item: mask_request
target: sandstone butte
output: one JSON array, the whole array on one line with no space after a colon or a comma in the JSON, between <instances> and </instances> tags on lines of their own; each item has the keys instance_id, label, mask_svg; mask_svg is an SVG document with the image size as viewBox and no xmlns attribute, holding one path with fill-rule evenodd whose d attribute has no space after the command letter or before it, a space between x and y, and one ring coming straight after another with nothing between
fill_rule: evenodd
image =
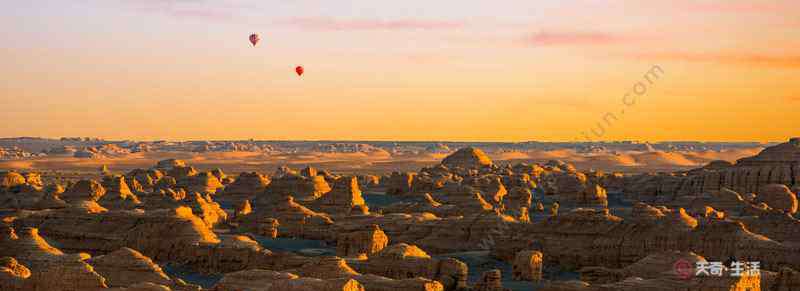
<instances>
[{"instance_id":1,"label":"sandstone butte","mask_svg":"<svg viewBox=\"0 0 800 291\"><path fill-rule=\"evenodd\" d=\"M98 290L214 290L221 291L366 290L509 290L520 283L546 290L800 290L800 222L797 218L800 175L800 140L794 139L733 163L717 161L690 171L631 175L598 171L584 172L565 162L551 161L543 164L495 163L480 148L460 148L438 163L412 172L395 172L385 175L344 175L310 167L297 170L284 166L270 174L251 172L229 175L219 169L199 170L177 158L161 161L149 169L136 169L120 175L106 170L102 179L78 179L64 184L46 183L38 173L0 171L0 290ZM676 262L725 262L732 258L760 262L760 274L737 277L684 276L674 268ZM327 248L327 255L315 255L313 250L268 249L266 241L314 241ZM191 283L167 270L176 265L195 274L217 278L210 284ZM471 254L484 262L477 264L464 257ZM371 203L376 196L391 203ZM573 274L569 280L558 274Z\"/></svg>"}]
</instances>

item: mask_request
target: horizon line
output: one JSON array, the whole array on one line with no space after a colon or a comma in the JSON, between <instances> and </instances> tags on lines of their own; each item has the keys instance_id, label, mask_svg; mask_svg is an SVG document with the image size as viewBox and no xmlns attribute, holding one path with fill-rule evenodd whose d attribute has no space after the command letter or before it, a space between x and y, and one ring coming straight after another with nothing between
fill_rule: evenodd
<instances>
[{"instance_id":1,"label":"horizon line","mask_svg":"<svg viewBox=\"0 0 800 291\"><path fill-rule=\"evenodd\" d=\"M585 141L571 140L573 141L555 140L549 140L501 141L493 140L480 141L456 140L406 140L400 139L396 140L366 139L257 139L253 138L245 139L179 139L144 139L140 140L132 139L124 139L118 140L99 137L45 137L23 136L18 136L14 137L0 137L0 140L25 139L59 140L64 139L90 139L113 143L126 142L229 142L249 141L256 142L354 142L377 143L393 142L410 143L494 143L499 144L544 143L566 143L589 144L618 143L648 143L652 144L665 143L753 143L766 144L787 142L794 137L787 138L781 141L769 141L747 140L729 141L707 140L659 140L655 141L641 140L611 140Z\"/></svg>"}]
</instances>

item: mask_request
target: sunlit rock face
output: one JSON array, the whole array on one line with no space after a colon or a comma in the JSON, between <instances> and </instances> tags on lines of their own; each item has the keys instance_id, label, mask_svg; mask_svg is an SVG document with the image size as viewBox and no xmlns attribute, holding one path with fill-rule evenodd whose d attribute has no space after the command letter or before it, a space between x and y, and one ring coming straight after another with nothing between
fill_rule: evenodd
<instances>
[{"instance_id":1,"label":"sunlit rock face","mask_svg":"<svg viewBox=\"0 0 800 291\"><path fill-rule=\"evenodd\" d=\"M626 194L639 200L650 201L667 201L672 200L676 197L696 195L726 188L741 193L757 193L764 187L771 184L781 184L791 188L800 182L800 146L797 138L793 138L788 142L766 148L756 156L740 159L735 164L728 166L718 163L684 173L676 174L644 175L636 175L626 179L624 190Z\"/></svg>"},{"instance_id":2,"label":"sunlit rock face","mask_svg":"<svg viewBox=\"0 0 800 291\"><path fill-rule=\"evenodd\" d=\"M461 286L466 286L467 266L463 262L453 259L437 259L433 258L424 251L416 246L402 243L389 246L379 252L374 254L364 261L359 261L353 262L353 268L359 272L373 274L395 279L406 279L420 277L433 279L441 282L446 290L452 290Z\"/></svg>"},{"instance_id":3,"label":"sunlit rock face","mask_svg":"<svg viewBox=\"0 0 800 291\"><path fill-rule=\"evenodd\" d=\"M228 177L222 170L199 163L197 170L178 160L164 161L151 169L132 170L123 176L107 172L99 182L83 176L58 184L49 182L48 174L2 172L0 193L0 289L7 290L385 290L623 290L791 290L797 286L800 257L796 191L791 184L772 182L789 176L779 169L752 179L759 186L751 192L728 186L727 171L784 167L793 148L783 145L780 150L768 149L761 162L740 164L715 162L693 171L650 175L608 174L599 170L585 172L565 162L553 161L543 164L493 162L480 150L467 148L454 153L440 163L433 162L413 172L343 173L307 166L298 171L283 166L270 175L248 172ZM732 258L760 261L763 272L761 277L681 279L674 269L675 262L727 261ZM560 206L556 214L545 213L546 207ZM203 287L188 281L197 279ZM204 144L212 152L213 143Z\"/></svg>"},{"instance_id":4,"label":"sunlit rock face","mask_svg":"<svg viewBox=\"0 0 800 291\"><path fill-rule=\"evenodd\" d=\"M308 204L312 209L333 215L349 215L352 211L358 207L366 207L366 205L356 177L341 177L335 181L332 190L324 194L314 201Z\"/></svg>"},{"instance_id":5,"label":"sunlit rock face","mask_svg":"<svg viewBox=\"0 0 800 291\"><path fill-rule=\"evenodd\" d=\"M270 178L265 175L255 172L243 172L230 184L225 186L224 191L217 196L218 200L227 202L237 206L245 200L253 200L257 194L264 192L271 181Z\"/></svg>"},{"instance_id":6,"label":"sunlit rock face","mask_svg":"<svg viewBox=\"0 0 800 291\"><path fill-rule=\"evenodd\" d=\"M472 168L479 168L492 165L492 161L481 149L470 147L460 149L448 156L442 161L442 165L452 168L463 168L467 169Z\"/></svg>"},{"instance_id":7,"label":"sunlit rock face","mask_svg":"<svg viewBox=\"0 0 800 291\"><path fill-rule=\"evenodd\" d=\"M260 193L256 200L256 204L268 204L274 200L280 200L287 196L292 196L299 201L307 202L315 200L327 193L331 191L331 187L323 176L318 175L310 177L303 176L295 173L291 173L278 177L274 177L263 193Z\"/></svg>"},{"instance_id":8,"label":"sunlit rock face","mask_svg":"<svg viewBox=\"0 0 800 291\"><path fill-rule=\"evenodd\" d=\"M389 239L387 235L382 231L378 225L370 225L362 228L339 232L337 239L337 255L343 257L358 257L362 256L367 257L381 251L387 246Z\"/></svg>"},{"instance_id":9,"label":"sunlit rock face","mask_svg":"<svg viewBox=\"0 0 800 291\"><path fill-rule=\"evenodd\" d=\"M319 213L309 209L295 201L292 196L286 196L280 200L274 201L270 204L266 204L258 205L255 211L248 215L241 217L241 224L247 229L253 230L265 227L264 223L272 223L271 219L276 219L279 224L278 231L278 236L290 238L300 238L324 240L331 240L334 236L332 227L334 223L330 216L323 213Z\"/></svg>"}]
</instances>

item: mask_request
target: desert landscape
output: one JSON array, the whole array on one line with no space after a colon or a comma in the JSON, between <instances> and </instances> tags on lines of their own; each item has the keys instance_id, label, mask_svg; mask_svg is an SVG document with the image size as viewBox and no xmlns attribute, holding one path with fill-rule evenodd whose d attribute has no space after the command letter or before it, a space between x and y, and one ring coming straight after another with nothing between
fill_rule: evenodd
<instances>
[{"instance_id":1,"label":"desert landscape","mask_svg":"<svg viewBox=\"0 0 800 291\"><path fill-rule=\"evenodd\" d=\"M108 141L95 138L66 138L56 139L34 138L0 138L0 169L33 170L44 173L51 171L96 174L101 167L122 171L148 167L163 159L181 159L197 167L211 169L218 168L231 173L247 171L263 171L281 166L300 167L315 166L346 174L386 174L396 171L412 171L437 164L445 157L459 148L472 146L482 148L492 160L500 164L527 163L545 163L551 160L559 160L570 163L582 170L600 169L628 173L686 170L718 160L733 162L741 158L754 155L771 144L748 142L661 142L652 144L645 142L530 142L511 143L493 142L385 142L363 141L195 141L172 142L166 141L147 142L125 141Z\"/></svg>"},{"instance_id":2,"label":"desert landscape","mask_svg":"<svg viewBox=\"0 0 800 291\"><path fill-rule=\"evenodd\" d=\"M85 0L51 1L4 1L0 13L0 157L0 291L800 291L800 73L800 0L557 0L500 1L414 0Z\"/></svg>"},{"instance_id":3,"label":"desert landscape","mask_svg":"<svg viewBox=\"0 0 800 291\"><path fill-rule=\"evenodd\" d=\"M96 139L4 139L5 154L0 175L0 214L2 218L0 290L214 290L218 291L305 290L492 290L798 290L800 286L800 222L797 217L800 174L800 137L770 145L740 143L696 144L479 144L493 152L487 155L478 145L435 143L213 142L109 142ZM726 262L719 269L727 274L735 268L734 262L759 262L756 266L747 265L744 275L696 276L694 266L713 262ZM692 266L689 271L679 267L679 262Z\"/></svg>"}]
</instances>

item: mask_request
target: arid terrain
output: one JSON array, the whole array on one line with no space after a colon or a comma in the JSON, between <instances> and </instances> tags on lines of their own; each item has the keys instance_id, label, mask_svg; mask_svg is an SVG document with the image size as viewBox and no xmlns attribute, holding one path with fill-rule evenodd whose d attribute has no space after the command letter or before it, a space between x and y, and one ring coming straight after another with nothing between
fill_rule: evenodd
<instances>
[{"instance_id":1,"label":"arid terrain","mask_svg":"<svg viewBox=\"0 0 800 291\"><path fill-rule=\"evenodd\" d=\"M386 174L396 171L415 171L421 168L435 165L457 149L470 146L481 148L496 164L533 163L545 163L551 160L559 160L573 164L580 170L598 169L627 173L687 170L718 160L733 162L741 158L754 155L770 144L746 142L734 143L666 142L652 144L632 142L586 143L552 143L530 142L515 143L443 142L376 142L362 141L340 142L310 141L198 141L173 142L163 141L152 142L108 141L92 138L70 138L52 139L30 138L0 138L0 168L24 171L75 173L92 174L104 166L118 172L149 167L163 159L181 159L200 169L221 169L229 173L239 173L245 171L270 171L280 166L300 167L311 166L323 168L343 174Z\"/></svg>"},{"instance_id":2,"label":"arid terrain","mask_svg":"<svg viewBox=\"0 0 800 291\"><path fill-rule=\"evenodd\" d=\"M165 142L109 141L87 138L11 138L0 140L0 290L128 290L304 291L353 290L463 291L540 290L550 291L651 290L800 290L800 226L797 194L800 190L800 138L774 144L675 142L539 143L251 141L205 141ZM719 275L699 272L699 266L718 266Z\"/></svg>"}]
</instances>

